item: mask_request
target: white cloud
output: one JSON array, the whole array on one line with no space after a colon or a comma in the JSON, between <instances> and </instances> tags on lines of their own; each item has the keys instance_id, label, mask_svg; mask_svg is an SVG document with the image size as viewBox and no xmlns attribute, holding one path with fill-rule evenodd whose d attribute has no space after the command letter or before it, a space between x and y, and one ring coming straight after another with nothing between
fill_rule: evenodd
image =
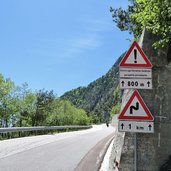
<instances>
[{"instance_id":1,"label":"white cloud","mask_svg":"<svg viewBox=\"0 0 171 171\"><path fill-rule=\"evenodd\" d=\"M72 58L88 50L92 50L97 48L101 46L102 44L102 42L95 36L89 36L87 37L75 37L71 39L68 40L65 49L63 49L62 56L63 57L68 57Z\"/></svg>"},{"instance_id":2,"label":"white cloud","mask_svg":"<svg viewBox=\"0 0 171 171\"><path fill-rule=\"evenodd\" d=\"M92 32L96 32L97 33L102 32L111 31L112 27L113 29L113 24L111 20L111 22L106 19L100 19L102 20L96 19L91 19L85 18L87 19L83 19L83 21L85 25L85 30Z\"/></svg>"},{"instance_id":3,"label":"white cloud","mask_svg":"<svg viewBox=\"0 0 171 171\"><path fill-rule=\"evenodd\" d=\"M60 49L57 50L56 53L57 54L53 53L52 61L55 63L65 63L66 61L78 58L80 58L84 55L80 55L85 53L88 51L94 50L100 48L103 44L103 36L106 32L111 31L112 27L112 22L106 21L105 19L97 20L93 20L93 19L88 17L88 18L83 19L83 18L79 20L80 25L79 26L79 30L77 30L77 33L73 33L72 35L68 35L68 37L61 41Z\"/></svg>"},{"instance_id":4,"label":"white cloud","mask_svg":"<svg viewBox=\"0 0 171 171\"><path fill-rule=\"evenodd\" d=\"M67 60L73 59L74 58L81 57L81 54L86 52L87 51L93 50L98 48L102 46L103 44L103 33L104 33L111 30L113 24L108 21L104 20L95 20L87 18L83 19L83 17L80 21L80 22L82 26L80 26L80 31L71 36L67 39L65 41L65 45L63 45L63 49L60 49L60 51L57 56L58 56L58 63L60 59L60 61L64 62Z\"/></svg>"}]
</instances>

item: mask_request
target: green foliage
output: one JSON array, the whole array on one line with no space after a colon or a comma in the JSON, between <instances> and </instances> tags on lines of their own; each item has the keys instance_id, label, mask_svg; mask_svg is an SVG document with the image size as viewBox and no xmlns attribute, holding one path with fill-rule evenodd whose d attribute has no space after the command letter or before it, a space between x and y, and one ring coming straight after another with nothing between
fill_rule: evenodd
<instances>
[{"instance_id":1,"label":"green foliage","mask_svg":"<svg viewBox=\"0 0 171 171\"><path fill-rule=\"evenodd\" d=\"M91 113L91 117L92 123L98 124L102 122L102 117L97 115L98 114Z\"/></svg>"},{"instance_id":2,"label":"green foliage","mask_svg":"<svg viewBox=\"0 0 171 171\"><path fill-rule=\"evenodd\" d=\"M154 34L160 36L160 38L154 45L157 47L163 47L167 45L168 45L171 40L171 1L169 0L137 0L137 5L138 3L137 9L134 11L136 12L132 14L132 18L138 23L142 24L142 27L146 27L148 31L149 30Z\"/></svg>"},{"instance_id":3,"label":"green foliage","mask_svg":"<svg viewBox=\"0 0 171 171\"><path fill-rule=\"evenodd\" d=\"M0 118L1 118L0 122L0 126L3 127L7 126L9 121L10 113L12 109L11 103L10 94L12 90L14 85L12 81L9 79L4 79L4 78L1 73L0 76Z\"/></svg>"},{"instance_id":4,"label":"green foliage","mask_svg":"<svg viewBox=\"0 0 171 171\"><path fill-rule=\"evenodd\" d=\"M111 117L116 114L119 114L121 107L121 103L117 103L117 104L113 106L111 112L110 113L110 117Z\"/></svg>"},{"instance_id":5,"label":"green foliage","mask_svg":"<svg viewBox=\"0 0 171 171\"><path fill-rule=\"evenodd\" d=\"M11 97L13 99L13 103L16 115L16 117L13 117L13 126L29 126L31 121L30 120L31 114L35 113L35 107L36 97L35 93L32 92L28 87L27 83L23 84L21 85L23 86L16 86L13 91L13 93Z\"/></svg>"},{"instance_id":6,"label":"green foliage","mask_svg":"<svg viewBox=\"0 0 171 171\"><path fill-rule=\"evenodd\" d=\"M54 95L53 91L40 90L36 92L32 92L28 87L26 83L16 87L10 79L5 79L0 73L0 127L19 126L29 126L52 125L87 125L91 123L91 117L87 116L87 113L83 109L79 109L74 106L68 101L59 99Z\"/></svg>"},{"instance_id":7,"label":"green foliage","mask_svg":"<svg viewBox=\"0 0 171 171\"><path fill-rule=\"evenodd\" d=\"M36 104L35 102L36 109L35 113L32 116L32 126L44 125L46 122L45 123L47 116L48 118L48 113L51 113L53 111L52 104L55 99L55 97L53 93L53 91L47 92L49 91L39 90L36 94Z\"/></svg>"},{"instance_id":8,"label":"green foliage","mask_svg":"<svg viewBox=\"0 0 171 171\"><path fill-rule=\"evenodd\" d=\"M121 91L119 85L118 85L115 90L113 94L114 96L114 100L115 98L114 104L110 112L110 119L113 115L118 114L119 114L121 106Z\"/></svg>"},{"instance_id":9,"label":"green foliage","mask_svg":"<svg viewBox=\"0 0 171 171\"><path fill-rule=\"evenodd\" d=\"M129 0L131 4L132 5L128 5L128 9L126 10L122 9L121 7L119 8L114 8L110 7L110 11L112 14L113 20L116 24L118 28L122 31L128 30L131 33L129 34L133 33L135 37L139 37L139 34L140 36L142 30L141 25L131 18L131 16L134 12L137 5L136 1L134 0Z\"/></svg>"},{"instance_id":10,"label":"green foliage","mask_svg":"<svg viewBox=\"0 0 171 171\"><path fill-rule=\"evenodd\" d=\"M130 5L129 5L127 10L123 10L122 8L114 9L111 6L110 10L114 19L113 21L116 22L118 27L122 30L129 30L136 37L140 36L141 32L144 27L158 37L158 40L153 44L156 48L168 46L171 42L171 1L169 0L132 0Z\"/></svg>"},{"instance_id":11,"label":"green foliage","mask_svg":"<svg viewBox=\"0 0 171 171\"><path fill-rule=\"evenodd\" d=\"M47 120L49 125L86 125L90 124L91 120L90 119L87 115L85 111L81 109L79 109L75 107L68 101L56 99L53 104L54 109L53 112L49 116Z\"/></svg>"}]
</instances>

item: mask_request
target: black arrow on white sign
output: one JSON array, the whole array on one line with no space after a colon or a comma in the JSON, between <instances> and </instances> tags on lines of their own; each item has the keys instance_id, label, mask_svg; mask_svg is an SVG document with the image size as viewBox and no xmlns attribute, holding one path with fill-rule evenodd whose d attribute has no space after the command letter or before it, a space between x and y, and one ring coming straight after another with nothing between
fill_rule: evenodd
<instances>
[{"instance_id":1,"label":"black arrow on white sign","mask_svg":"<svg viewBox=\"0 0 171 171\"><path fill-rule=\"evenodd\" d=\"M123 130L124 125L122 122L121 127Z\"/></svg>"},{"instance_id":2,"label":"black arrow on white sign","mask_svg":"<svg viewBox=\"0 0 171 171\"><path fill-rule=\"evenodd\" d=\"M125 82L123 80L121 83L123 88Z\"/></svg>"},{"instance_id":3,"label":"black arrow on white sign","mask_svg":"<svg viewBox=\"0 0 171 171\"><path fill-rule=\"evenodd\" d=\"M149 88L150 86L150 81L147 82L148 86Z\"/></svg>"},{"instance_id":4,"label":"black arrow on white sign","mask_svg":"<svg viewBox=\"0 0 171 171\"><path fill-rule=\"evenodd\" d=\"M131 124L129 124L129 129L131 129Z\"/></svg>"},{"instance_id":5,"label":"black arrow on white sign","mask_svg":"<svg viewBox=\"0 0 171 171\"><path fill-rule=\"evenodd\" d=\"M152 125L151 124L147 127L149 127L149 131L151 131Z\"/></svg>"}]
</instances>

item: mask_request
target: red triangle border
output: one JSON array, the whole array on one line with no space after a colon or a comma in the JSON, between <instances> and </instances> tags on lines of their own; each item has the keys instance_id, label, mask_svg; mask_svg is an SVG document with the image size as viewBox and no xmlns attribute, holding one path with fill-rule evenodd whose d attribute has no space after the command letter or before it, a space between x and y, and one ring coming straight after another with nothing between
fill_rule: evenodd
<instances>
[{"instance_id":1,"label":"red triangle border","mask_svg":"<svg viewBox=\"0 0 171 171\"><path fill-rule=\"evenodd\" d=\"M121 67L137 67L148 68L152 68L152 65L149 60L145 54L136 41L134 41L130 48L128 50L126 54L122 60L121 61L119 65ZM145 60L146 64L127 64L125 63L128 58L134 47L136 47L139 52L144 60Z\"/></svg>"},{"instance_id":2,"label":"red triangle border","mask_svg":"<svg viewBox=\"0 0 171 171\"><path fill-rule=\"evenodd\" d=\"M151 113L145 103L137 90L135 90L125 106L121 112L118 118L120 120L132 120L147 121L153 121L154 119L153 115ZM134 98L134 97L138 97L137 98L142 106L147 115L148 116L124 116L124 115L128 109L128 108L132 102Z\"/></svg>"}]
</instances>

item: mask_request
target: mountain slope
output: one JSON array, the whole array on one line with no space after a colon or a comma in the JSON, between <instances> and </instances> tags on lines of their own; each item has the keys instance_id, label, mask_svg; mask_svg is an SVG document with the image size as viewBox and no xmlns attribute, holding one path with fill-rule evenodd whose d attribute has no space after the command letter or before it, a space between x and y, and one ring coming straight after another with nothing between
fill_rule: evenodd
<instances>
[{"instance_id":1,"label":"mountain slope","mask_svg":"<svg viewBox=\"0 0 171 171\"><path fill-rule=\"evenodd\" d=\"M104 119L107 119L112 108L121 98L119 97L121 96L118 88L119 79L118 72L119 70L118 65L124 55L125 54L122 54L115 63L112 67L105 75L89 84L87 87L80 87L67 92L62 96L60 97L63 99L68 100L74 105L77 107L85 109L90 114L99 116Z\"/></svg>"}]
</instances>

